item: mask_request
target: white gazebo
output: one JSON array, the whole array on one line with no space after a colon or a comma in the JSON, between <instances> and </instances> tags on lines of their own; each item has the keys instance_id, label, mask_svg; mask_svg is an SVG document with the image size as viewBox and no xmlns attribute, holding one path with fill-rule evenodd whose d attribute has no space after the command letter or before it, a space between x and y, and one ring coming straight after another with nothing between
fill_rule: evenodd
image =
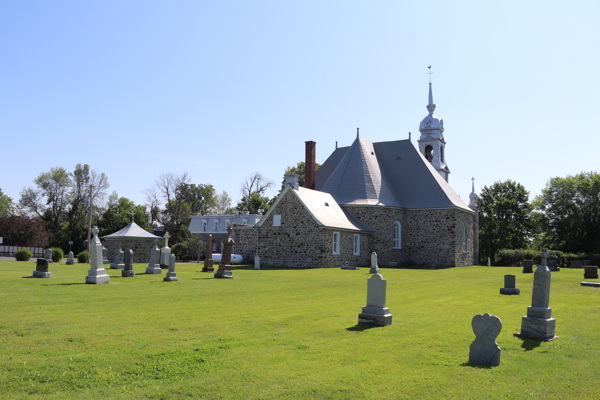
<instances>
[{"instance_id":1,"label":"white gazebo","mask_svg":"<svg viewBox=\"0 0 600 400\"><path fill-rule=\"evenodd\" d=\"M149 262L151 251L156 243L157 246L162 237L151 234L139 226L134 221L117 232L101 237L105 242L105 246L107 249L107 257L111 264L114 260L114 256L118 254L120 249L129 249L133 250L133 262L142 263Z\"/></svg>"}]
</instances>

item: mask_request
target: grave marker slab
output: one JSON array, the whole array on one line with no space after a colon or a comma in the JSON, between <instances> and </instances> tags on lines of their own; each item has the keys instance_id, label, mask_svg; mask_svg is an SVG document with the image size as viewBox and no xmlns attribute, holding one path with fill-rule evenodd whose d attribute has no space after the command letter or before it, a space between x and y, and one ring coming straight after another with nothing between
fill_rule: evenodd
<instances>
[{"instance_id":1,"label":"grave marker slab","mask_svg":"<svg viewBox=\"0 0 600 400\"><path fill-rule=\"evenodd\" d=\"M203 266L202 272L214 272L212 253L213 249L212 244L212 234L209 234L206 249L206 254L204 264L204 268Z\"/></svg>"},{"instance_id":2,"label":"grave marker slab","mask_svg":"<svg viewBox=\"0 0 600 400\"><path fill-rule=\"evenodd\" d=\"M119 251L115 257L113 262L111 266L111 269L123 269L124 267L124 253L123 249L119 249Z\"/></svg>"},{"instance_id":3,"label":"grave marker slab","mask_svg":"<svg viewBox=\"0 0 600 400\"><path fill-rule=\"evenodd\" d=\"M107 274L103 266L102 257L102 244L97 236L98 232L98 228L95 226L92 230L91 249L91 253L90 257L91 267L88 271L88 275L85 278L85 283L92 284L106 284L110 283L110 278Z\"/></svg>"},{"instance_id":4,"label":"grave marker slab","mask_svg":"<svg viewBox=\"0 0 600 400\"><path fill-rule=\"evenodd\" d=\"M103 258L103 264L111 264L107 257L107 248L103 246L102 250Z\"/></svg>"},{"instance_id":5,"label":"grave marker slab","mask_svg":"<svg viewBox=\"0 0 600 400\"><path fill-rule=\"evenodd\" d=\"M215 274L213 278L228 279L233 278L232 273L231 257L232 253L232 249L235 242L234 241L231 236L232 232L232 228L229 226L228 231L229 235L227 239L224 243L224 248L223 253L220 264L219 263L219 268Z\"/></svg>"},{"instance_id":6,"label":"grave marker slab","mask_svg":"<svg viewBox=\"0 0 600 400\"><path fill-rule=\"evenodd\" d=\"M125 255L124 268L122 272L122 277L135 277L135 272L133 269L132 263L133 259L133 250L129 249L125 251Z\"/></svg>"},{"instance_id":7,"label":"grave marker slab","mask_svg":"<svg viewBox=\"0 0 600 400\"><path fill-rule=\"evenodd\" d=\"M387 279L386 281L380 273L374 273L369 280L368 278L367 297L367 304L362 308L362 312L358 314L358 324L369 324L381 326L385 326L392 323L392 315L387 307Z\"/></svg>"},{"instance_id":8,"label":"grave marker slab","mask_svg":"<svg viewBox=\"0 0 600 400\"><path fill-rule=\"evenodd\" d=\"M520 294L520 289L516 287L516 279L515 275L505 275L504 278L504 287L499 289L501 294L510 295L516 295Z\"/></svg>"},{"instance_id":9,"label":"grave marker slab","mask_svg":"<svg viewBox=\"0 0 600 400\"><path fill-rule=\"evenodd\" d=\"M472 329L476 336L475 340L470 344L469 351L468 363L492 366L498 366L500 363L500 348L497 343L496 339L500 332L503 326L502 321L497 317L486 313L482 315L475 315L472 320Z\"/></svg>"},{"instance_id":10,"label":"grave marker slab","mask_svg":"<svg viewBox=\"0 0 600 400\"><path fill-rule=\"evenodd\" d=\"M570 263L570 268L582 268L583 266L583 262L580 260L571 260Z\"/></svg>"},{"instance_id":11,"label":"grave marker slab","mask_svg":"<svg viewBox=\"0 0 600 400\"><path fill-rule=\"evenodd\" d=\"M598 267L596 266L585 266L584 269L584 279L598 279Z\"/></svg>"},{"instance_id":12,"label":"grave marker slab","mask_svg":"<svg viewBox=\"0 0 600 400\"><path fill-rule=\"evenodd\" d=\"M42 259L38 258L36 264L36 270L33 271L33 275L31 275L35 278L51 278L52 274L48 270L48 260L46 259Z\"/></svg>"},{"instance_id":13,"label":"grave marker slab","mask_svg":"<svg viewBox=\"0 0 600 400\"><path fill-rule=\"evenodd\" d=\"M70 250L68 254L68 258L66 264L67 265L73 265L74 263L73 256L73 252L71 251Z\"/></svg>"},{"instance_id":14,"label":"grave marker slab","mask_svg":"<svg viewBox=\"0 0 600 400\"><path fill-rule=\"evenodd\" d=\"M371 257L371 267L369 272L372 273L379 273L380 271L379 266L378 268L377 256L376 252L372 252Z\"/></svg>"},{"instance_id":15,"label":"grave marker slab","mask_svg":"<svg viewBox=\"0 0 600 400\"><path fill-rule=\"evenodd\" d=\"M161 250L160 255L160 261L159 261L161 269L165 269L169 268L170 264L171 249L168 246L168 240L170 237L170 235L168 231L164 236L164 246Z\"/></svg>"},{"instance_id":16,"label":"grave marker slab","mask_svg":"<svg viewBox=\"0 0 600 400\"><path fill-rule=\"evenodd\" d=\"M171 282L175 281L179 281L179 278L176 277L176 256L173 254L171 254L170 259L169 269L167 275L165 276L164 281Z\"/></svg>"},{"instance_id":17,"label":"grave marker slab","mask_svg":"<svg viewBox=\"0 0 600 400\"><path fill-rule=\"evenodd\" d=\"M533 260L523 260L523 273L533 273Z\"/></svg>"},{"instance_id":18,"label":"grave marker slab","mask_svg":"<svg viewBox=\"0 0 600 400\"><path fill-rule=\"evenodd\" d=\"M52 263L52 249L45 249L43 258L49 261L48 262L48 263Z\"/></svg>"},{"instance_id":19,"label":"grave marker slab","mask_svg":"<svg viewBox=\"0 0 600 400\"><path fill-rule=\"evenodd\" d=\"M255 269L259 270L260 268L260 258L257 254L255 257L254 264L254 269Z\"/></svg>"},{"instance_id":20,"label":"grave marker slab","mask_svg":"<svg viewBox=\"0 0 600 400\"><path fill-rule=\"evenodd\" d=\"M358 270L361 269L355 266L351 266L349 262L347 260L341 267L341 269L350 270Z\"/></svg>"},{"instance_id":21,"label":"grave marker slab","mask_svg":"<svg viewBox=\"0 0 600 400\"><path fill-rule=\"evenodd\" d=\"M158 247L157 241L156 243L155 241L154 245L151 250L151 253L149 262L145 272L147 274L161 274L161 268L159 263L160 255L160 250Z\"/></svg>"},{"instance_id":22,"label":"grave marker slab","mask_svg":"<svg viewBox=\"0 0 600 400\"><path fill-rule=\"evenodd\" d=\"M560 268L558 264L558 257L555 255L549 255L547 261L548 267L550 271L555 272L560 271Z\"/></svg>"}]
</instances>

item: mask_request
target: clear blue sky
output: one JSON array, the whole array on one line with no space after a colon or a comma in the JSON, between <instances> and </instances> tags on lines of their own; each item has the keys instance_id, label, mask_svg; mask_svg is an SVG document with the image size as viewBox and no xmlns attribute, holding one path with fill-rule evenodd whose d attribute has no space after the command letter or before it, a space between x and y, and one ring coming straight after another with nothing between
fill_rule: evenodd
<instances>
[{"instance_id":1,"label":"clear blue sky","mask_svg":"<svg viewBox=\"0 0 600 400\"><path fill-rule=\"evenodd\" d=\"M336 146L351 145L358 126L362 137L374 142L404 139L411 130L416 145L419 123L427 114L427 65L433 65L433 84L436 115L445 119L446 157L451 172L450 183L466 202L474 175L477 189L509 178L523 184L533 197L539 194L549 178L598 169L600 142L598 119L600 84L600 1L477 1L467 2L419 1L115 1L0 1L0 188L18 202L20 191L42 172L59 165L71 170L80 162L108 175L112 190L143 205L143 189L151 186L161 172L190 173L195 183L209 183L238 201L241 180L257 170L276 183L275 194L287 166L304 160L304 140L317 141L317 161L322 163Z\"/></svg>"}]
</instances>

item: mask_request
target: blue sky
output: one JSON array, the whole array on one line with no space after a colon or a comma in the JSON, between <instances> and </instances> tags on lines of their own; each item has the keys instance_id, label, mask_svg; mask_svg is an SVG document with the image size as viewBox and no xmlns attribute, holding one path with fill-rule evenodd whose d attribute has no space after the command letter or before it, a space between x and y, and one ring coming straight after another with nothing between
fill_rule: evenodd
<instances>
[{"instance_id":1,"label":"blue sky","mask_svg":"<svg viewBox=\"0 0 600 400\"><path fill-rule=\"evenodd\" d=\"M317 161L322 163L336 146L351 145L360 126L361 136L373 142L407 138L410 130L416 145L420 120L427 115L428 65L432 65L436 114L445 121L446 157L451 172L450 183L466 202L474 175L477 189L512 178L536 196L550 178L597 170L600 140L597 127L600 51L600 1L411 2L407 1L118 1L5 1L0 3L0 188L17 202L20 191L41 173L59 165L71 170L80 162L108 175L111 189L143 205L143 193L162 172L190 173L194 183L209 183L237 200L242 179L257 170L277 184L269 194L274 196L287 166L304 160L304 140L317 141Z\"/></svg>"}]
</instances>

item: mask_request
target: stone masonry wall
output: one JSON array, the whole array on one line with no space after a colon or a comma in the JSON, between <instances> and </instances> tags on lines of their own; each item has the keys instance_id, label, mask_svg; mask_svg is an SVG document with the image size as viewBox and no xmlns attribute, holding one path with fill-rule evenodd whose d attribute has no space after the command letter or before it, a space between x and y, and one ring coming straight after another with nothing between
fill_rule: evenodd
<instances>
[{"instance_id":1,"label":"stone masonry wall","mask_svg":"<svg viewBox=\"0 0 600 400\"><path fill-rule=\"evenodd\" d=\"M353 255L354 245L354 236L357 232L342 231L330 228L326 229L320 229L319 236L324 250L323 263L323 267L330 268L339 268L347 261L350 266L358 267L363 266L370 266L370 250L369 252L371 238L371 234L360 233L360 255ZM333 254L333 232L340 232L340 254Z\"/></svg>"},{"instance_id":2,"label":"stone masonry wall","mask_svg":"<svg viewBox=\"0 0 600 400\"><path fill-rule=\"evenodd\" d=\"M159 239L115 239L113 240L105 240L104 245L107 249L107 257L110 262L113 263L115 257L118 253L120 249L133 249L133 263L146 263L150 261L151 250L156 242L160 249L161 245Z\"/></svg>"},{"instance_id":3,"label":"stone masonry wall","mask_svg":"<svg viewBox=\"0 0 600 400\"><path fill-rule=\"evenodd\" d=\"M234 246L234 254L238 254L242 256L245 264L254 262L254 258L256 254L257 244L257 240L258 230L251 227L233 227L233 238L235 243Z\"/></svg>"},{"instance_id":4,"label":"stone masonry wall","mask_svg":"<svg viewBox=\"0 0 600 400\"><path fill-rule=\"evenodd\" d=\"M474 215L464 212L456 211L456 228L455 239L457 244L456 248L455 263L456 266L470 266L474 264L474 233L473 231ZM466 226L468 234L467 237L467 252L463 251L460 239L460 233L463 226Z\"/></svg>"}]
</instances>

